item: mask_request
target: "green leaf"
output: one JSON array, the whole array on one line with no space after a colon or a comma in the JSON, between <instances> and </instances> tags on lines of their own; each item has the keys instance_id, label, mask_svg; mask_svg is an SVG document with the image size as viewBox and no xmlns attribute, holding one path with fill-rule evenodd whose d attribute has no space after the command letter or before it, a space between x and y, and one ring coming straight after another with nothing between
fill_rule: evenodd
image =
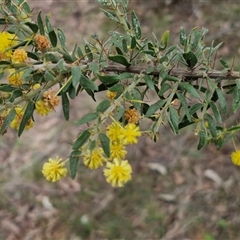
<instances>
[{"instance_id":1,"label":"green leaf","mask_svg":"<svg viewBox=\"0 0 240 240\"><path fill-rule=\"evenodd\" d=\"M112 84L111 85L116 83L120 81L120 76L118 75L106 75L104 76L98 75L99 80L106 85Z\"/></svg>"},{"instance_id":2,"label":"green leaf","mask_svg":"<svg viewBox=\"0 0 240 240\"><path fill-rule=\"evenodd\" d=\"M49 17L50 16L45 16L45 21L48 33L50 33L53 29L53 28L50 22Z\"/></svg>"},{"instance_id":3,"label":"green leaf","mask_svg":"<svg viewBox=\"0 0 240 240\"><path fill-rule=\"evenodd\" d=\"M80 81L80 85L85 89L93 90L93 91L95 90L96 91L98 90L98 86L92 81L87 77L85 75L81 75Z\"/></svg>"},{"instance_id":4,"label":"green leaf","mask_svg":"<svg viewBox=\"0 0 240 240\"><path fill-rule=\"evenodd\" d=\"M106 99L107 100L104 100L98 104L97 108L96 106L96 111L99 112L103 113L110 107L111 103L110 101Z\"/></svg>"},{"instance_id":5,"label":"green leaf","mask_svg":"<svg viewBox=\"0 0 240 240\"><path fill-rule=\"evenodd\" d=\"M161 86L160 91L158 93L159 96L163 96L170 88L171 90L171 85L167 83L163 83Z\"/></svg>"},{"instance_id":6,"label":"green leaf","mask_svg":"<svg viewBox=\"0 0 240 240\"><path fill-rule=\"evenodd\" d=\"M116 47L117 54L120 55L124 55L124 54L120 48L118 47Z\"/></svg>"},{"instance_id":7,"label":"green leaf","mask_svg":"<svg viewBox=\"0 0 240 240\"><path fill-rule=\"evenodd\" d=\"M210 114L206 113L204 116L208 124L208 128L213 138L216 138L217 137L217 133L216 126L214 122L214 120L212 116Z\"/></svg>"},{"instance_id":8,"label":"green leaf","mask_svg":"<svg viewBox=\"0 0 240 240\"><path fill-rule=\"evenodd\" d=\"M81 153L81 151L77 150L78 151L74 150L76 151L72 151L69 158L70 171L70 175L73 180L76 176L76 172L77 174L79 160Z\"/></svg>"},{"instance_id":9,"label":"green leaf","mask_svg":"<svg viewBox=\"0 0 240 240\"><path fill-rule=\"evenodd\" d=\"M186 100L185 96L183 96L180 92L176 92L176 94L183 107L184 110L187 118L190 123L191 120L191 116L189 112L188 104Z\"/></svg>"},{"instance_id":10,"label":"green leaf","mask_svg":"<svg viewBox=\"0 0 240 240\"><path fill-rule=\"evenodd\" d=\"M203 37L201 32L197 31L195 31L194 34L195 34L194 39L191 45L191 51L194 51L199 45L200 42L201 44L202 37Z\"/></svg>"},{"instance_id":11,"label":"green leaf","mask_svg":"<svg viewBox=\"0 0 240 240\"><path fill-rule=\"evenodd\" d=\"M114 62L118 63L127 67L130 67L131 65L125 57L121 55L117 55L113 56L108 56L108 59Z\"/></svg>"},{"instance_id":12,"label":"green leaf","mask_svg":"<svg viewBox=\"0 0 240 240\"><path fill-rule=\"evenodd\" d=\"M142 96L141 92L137 89L133 89L132 94L131 92L132 96L132 100L131 100L134 107L138 110L140 110L142 100Z\"/></svg>"},{"instance_id":13,"label":"green leaf","mask_svg":"<svg viewBox=\"0 0 240 240\"><path fill-rule=\"evenodd\" d=\"M50 52L46 53L45 54L45 59L43 59L47 62L57 63L59 61L60 57L59 55L54 54Z\"/></svg>"},{"instance_id":14,"label":"green leaf","mask_svg":"<svg viewBox=\"0 0 240 240\"><path fill-rule=\"evenodd\" d=\"M80 47L78 45L77 50L77 54L79 58L83 58L84 55Z\"/></svg>"},{"instance_id":15,"label":"green leaf","mask_svg":"<svg viewBox=\"0 0 240 240\"><path fill-rule=\"evenodd\" d=\"M80 134L75 141L73 145L73 149L78 150L76 149L80 149L89 138L91 135L91 134L88 130L84 130L84 131L80 133Z\"/></svg>"},{"instance_id":16,"label":"green leaf","mask_svg":"<svg viewBox=\"0 0 240 240\"><path fill-rule=\"evenodd\" d=\"M110 141L108 137L107 138L106 134L102 133L99 133L99 137L103 150L105 154L109 159L110 156Z\"/></svg>"},{"instance_id":17,"label":"green leaf","mask_svg":"<svg viewBox=\"0 0 240 240\"><path fill-rule=\"evenodd\" d=\"M8 98L9 102L14 102L14 100L18 97L22 96L23 95L22 90L18 89L17 89L13 91L12 90L10 98L9 99Z\"/></svg>"},{"instance_id":18,"label":"green leaf","mask_svg":"<svg viewBox=\"0 0 240 240\"><path fill-rule=\"evenodd\" d=\"M62 74L67 72L67 67L66 69L65 63L63 59L60 59L57 64L58 69L59 69Z\"/></svg>"},{"instance_id":19,"label":"green leaf","mask_svg":"<svg viewBox=\"0 0 240 240\"><path fill-rule=\"evenodd\" d=\"M204 132L200 131L199 134L199 140L197 148L199 150L203 147L204 147L205 144L207 139L207 135L206 132Z\"/></svg>"},{"instance_id":20,"label":"green leaf","mask_svg":"<svg viewBox=\"0 0 240 240\"><path fill-rule=\"evenodd\" d=\"M124 90L124 86L121 84L116 84L108 89L112 92L117 92L117 95L120 95Z\"/></svg>"},{"instance_id":21,"label":"green leaf","mask_svg":"<svg viewBox=\"0 0 240 240\"><path fill-rule=\"evenodd\" d=\"M94 112L90 113L89 113L85 115L79 120L76 121L76 124L81 124L79 125L87 123L94 120L98 118L98 114Z\"/></svg>"},{"instance_id":22,"label":"green leaf","mask_svg":"<svg viewBox=\"0 0 240 240\"><path fill-rule=\"evenodd\" d=\"M180 83L180 88L183 88L185 90L194 97L196 98L200 98L199 94L198 93L194 87L190 84L186 83Z\"/></svg>"},{"instance_id":23,"label":"green leaf","mask_svg":"<svg viewBox=\"0 0 240 240\"><path fill-rule=\"evenodd\" d=\"M132 23L133 29L135 33L136 39L140 39L141 37L141 30L140 23L134 11L133 10L131 15L132 21Z\"/></svg>"},{"instance_id":24,"label":"green leaf","mask_svg":"<svg viewBox=\"0 0 240 240\"><path fill-rule=\"evenodd\" d=\"M100 8L103 13L109 18L116 22L119 22L119 20L116 14L112 12L105 10L101 8Z\"/></svg>"},{"instance_id":25,"label":"green leaf","mask_svg":"<svg viewBox=\"0 0 240 240\"><path fill-rule=\"evenodd\" d=\"M20 136L25 128L25 127L28 123L28 121L32 118L35 107L35 103L33 101L29 101L31 102L28 102L27 106L24 112L20 125L18 130L18 134L19 138Z\"/></svg>"},{"instance_id":26,"label":"green leaf","mask_svg":"<svg viewBox=\"0 0 240 240\"><path fill-rule=\"evenodd\" d=\"M71 68L72 80L72 84L74 88L77 86L80 81L82 73L81 70L82 69L78 66L74 66Z\"/></svg>"},{"instance_id":27,"label":"green leaf","mask_svg":"<svg viewBox=\"0 0 240 240\"><path fill-rule=\"evenodd\" d=\"M201 103L197 103L195 104L191 107L190 107L189 111L190 115L194 115L194 113L195 113L202 108L203 108L203 104Z\"/></svg>"},{"instance_id":28,"label":"green leaf","mask_svg":"<svg viewBox=\"0 0 240 240\"><path fill-rule=\"evenodd\" d=\"M235 87L233 93L234 102L236 102L236 103L240 101L240 93L237 87Z\"/></svg>"},{"instance_id":29,"label":"green leaf","mask_svg":"<svg viewBox=\"0 0 240 240\"><path fill-rule=\"evenodd\" d=\"M233 102L232 106L232 110L235 114L238 109L239 109L240 105L240 101L238 102Z\"/></svg>"},{"instance_id":30,"label":"green leaf","mask_svg":"<svg viewBox=\"0 0 240 240\"><path fill-rule=\"evenodd\" d=\"M168 121L172 129L175 134L178 134L178 113L174 107L170 106L169 109L170 116L168 117Z\"/></svg>"},{"instance_id":31,"label":"green leaf","mask_svg":"<svg viewBox=\"0 0 240 240\"><path fill-rule=\"evenodd\" d=\"M127 53L128 52L128 48L126 39L123 39L122 42L122 48L125 53ZM124 55L122 54L121 54L119 55Z\"/></svg>"},{"instance_id":32,"label":"green leaf","mask_svg":"<svg viewBox=\"0 0 240 240\"><path fill-rule=\"evenodd\" d=\"M119 121L123 116L125 112L125 108L121 106L119 106L116 108L116 112L114 117L116 121Z\"/></svg>"},{"instance_id":33,"label":"green leaf","mask_svg":"<svg viewBox=\"0 0 240 240\"><path fill-rule=\"evenodd\" d=\"M27 0L21 0L21 2L20 0L18 4L22 6L23 10L27 13L25 14L30 14L31 13L31 9L29 5L26 1Z\"/></svg>"},{"instance_id":34,"label":"green leaf","mask_svg":"<svg viewBox=\"0 0 240 240\"><path fill-rule=\"evenodd\" d=\"M162 99L158 101L150 106L147 111L145 115L146 118L147 116L147 118L152 116L156 111L160 110L162 106L166 103L166 102L167 101Z\"/></svg>"},{"instance_id":35,"label":"green leaf","mask_svg":"<svg viewBox=\"0 0 240 240\"><path fill-rule=\"evenodd\" d=\"M217 88L216 91L217 93L220 106L223 113L224 114L228 113L227 112L227 103L222 91L221 90Z\"/></svg>"},{"instance_id":36,"label":"green leaf","mask_svg":"<svg viewBox=\"0 0 240 240\"><path fill-rule=\"evenodd\" d=\"M174 76L166 75L163 80L166 80L174 82L179 82L180 80L180 79Z\"/></svg>"},{"instance_id":37,"label":"green leaf","mask_svg":"<svg viewBox=\"0 0 240 240\"><path fill-rule=\"evenodd\" d=\"M51 30L49 33L49 38L51 43L53 47L56 47L57 45L57 36L54 30Z\"/></svg>"},{"instance_id":38,"label":"green leaf","mask_svg":"<svg viewBox=\"0 0 240 240\"><path fill-rule=\"evenodd\" d=\"M53 74L46 70L44 74L44 77L46 81L54 81L55 80L55 76Z\"/></svg>"},{"instance_id":39,"label":"green leaf","mask_svg":"<svg viewBox=\"0 0 240 240\"><path fill-rule=\"evenodd\" d=\"M137 37L133 36L131 38L131 49L134 49L135 48L137 43L136 38Z\"/></svg>"},{"instance_id":40,"label":"green leaf","mask_svg":"<svg viewBox=\"0 0 240 240\"><path fill-rule=\"evenodd\" d=\"M70 107L69 100L67 96L67 93L62 91L61 90L62 102L62 108L64 116L67 121L69 120L69 115Z\"/></svg>"},{"instance_id":41,"label":"green leaf","mask_svg":"<svg viewBox=\"0 0 240 240\"><path fill-rule=\"evenodd\" d=\"M70 81L70 84L67 90L68 94L71 99L74 99L76 96L76 90Z\"/></svg>"},{"instance_id":42,"label":"green leaf","mask_svg":"<svg viewBox=\"0 0 240 240\"><path fill-rule=\"evenodd\" d=\"M184 53L182 54L184 59L186 62L189 68L193 69L196 64L197 64L198 60L194 53L192 51L188 51L190 52Z\"/></svg>"},{"instance_id":43,"label":"green leaf","mask_svg":"<svg viewBox=\"0 0 240 240\"><path fill-rule=\"evenodd\" d=\"M65 35L62 30L58 28L57 31L58 38L63 49L64 48L66 47L66 39Z\"/></svg>"},{"instance_id":44,"label":"green leaf","mask_svg":"<svg viewBox=\"0 0 240 240\"><path fill-rule=\"evenodd\" d=\"M8 61L2 60L4 61L0 61L0 65L1 69L8 68L9 68L9 67L11 63Z\"/></svg>"},{"instance_id":45,"label":"green leaf","mask_svg":"<svg viewBox=\"0 0 240 240\"><path fill-rule=\"evenodd\" d=\"M41 11L40 10L37 16L37 22L39 29L39 31L41 35L45 35L45 32L43 23L41 15Z\"/></svg>"},{"instance_id":46,"label":"green leaf","mask_svg":"<svg viewBox=\"0 0 240 240\"><path fill-rule=\"evenodd\" d=\"M17 89L19 89L8 84L1 84L0 87L0 91L5 92L11 92Z\"/></svg>"},{"instance_id":47,"label":"green leaf","mask_svg":"<svg viewBox=\"0 0 240 240\"><path fill-rule=\"evenodd\" d=\"M184 28L182 27L181 26L180 33L180 42L182 46L185 46L187 39L186 33Z\"/></svg>"},{"instance_id":48,"label":"green leaf","mask_svg":"<svg viewBox=\"0 0 240 240\"><path fill-rule=\"evenodd\" d=\"M37 61L39 60L39 56L38 53L34 53L27 51L27 55L28 57L33 59Z\"/></svg>"},{"instance_id":49,"label":"green leaf","mask_svg":"<svg viewBox=\"0 0 240 240\"><path fill-rule=\"evenodd\" d=\"M89 65L89 69L96 74L100 73L99 72L99 63L95 62L91 62Z\"/></svg>"},{"instance_id":50,"label":"green leaf","mask_svg":"<svg viewBox=\"0 0 240 240\"><path fill-rule=\"evenodd\" d=\"M23 23L26 25L31 29L33 33L37 33L38 31L38 25L34 23L30 22Z\"/></svg>"},{"instance_id":51,"label":"green leaf","mask_svg":"<svg viewBox=\"0 0 240 240\"><path fill-rule=\"evenodd\" d=\"M152 78L148 75L146 75L142 78L144 79L146 83L149 88L149 89L154 90L155 90L155 88Z\"/></svg>"},{"instance_id":52,"label":"green leaf","mask_svg":"<svg viewBox=\"0 0 240 240\"><path fill-rule=\"evenodd\" d=\"M6 117L2 125L0 132L0 134L3 134L8 127L14 119L16 114L15 108L12 108Z\"/></svg>"},{"instance_id":53,"label":"green leaf","mask_svg":"<svg viewBox=\"0 0 240 240\"><path fill-rule=\"evenodd\" d=\"M19 11L16 5L14 4L12 3L14 2L7 0L9 1L5 1L4 4L5 5L6 5L9 10L10 10L13 15L14 16L18 16L19 12L18 14Z\"/></svg>"},{"instance_id":54,"label":"green leaf","mask_svg":"<svg viewBox=\"0 0 240 240\"><path fill-rule=\"evenodd\" d=\"M93 60L93 55L88 45L86 43L85 47L85 51L89 62L92 62Z\"/></svg>"},{"instance_id":55,"label":"green leaf","mask_svg":"<svg viewBox=\"0 0 240 240\"><path fill-rule=\"evenodd\" d=\"M235 132L233 131L239 131L240 130L240 126L238 125L239 126L234 126L227 129L228 132L233 132L231 131Z\"/></svg>"},{"instance_id":56,"label":"green leaf","mask_svg":"<svg viewBox=\"0 0 240 240\"><path fill-rule=\"evenodd\" d=\"M222 119L219 111L217 105L213 102L212 101L209 103L214 115L216 120L220 123L222 123Z\"/></svg>"},{"instance_id":57,"label":"green leaf","mask_svg":"<svg viewBox=\"0 0 240 240\"><path fill-rule=\"evenodd\" d=\"M168 30L166 31L165 31L162 37L160 42L159 49L161 51L165 49L166 49L168 43L169 35L169 30Z\"/></svg>"},{"instance_id":58,"label":"green leaf","mask_svg":"<svg viewBox=\"0 0 240 240\"><path fill-rule=\"evenodd\" d=\"M223 68L229 69L229 65L222 59L220 59L220 63L225 67Z\"/></svg>"}]
</instances>

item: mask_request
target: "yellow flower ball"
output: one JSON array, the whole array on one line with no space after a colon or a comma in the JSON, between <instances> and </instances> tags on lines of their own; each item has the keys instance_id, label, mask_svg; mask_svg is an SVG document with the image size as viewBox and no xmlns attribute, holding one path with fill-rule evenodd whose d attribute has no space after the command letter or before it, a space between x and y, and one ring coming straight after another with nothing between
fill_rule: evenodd
<instances>
[{"instance_id":1,"label":"yellow flower ball","mask_svg":"<svg viewBox=\"0 0 240 240\"><path fill-rule=\"evenodd\" d=\"M238 166L240 166L240 150L238 150L236 151L231 154L231 158L233 163Z\"/></svg>"},{"instance_id":2,"label":"yellow flower ball","mask_svg":"<svg viewBox=\"0 0 240 240\"><path fill-rule=\"evenodd\" d=\"M44 163L43 167L42 172L45 178L49 181L55 182L61 179L66 176L67 172L67 168L65 168L65 164L67 160L63 162L62 163L62 158L57 157L53 158L50 158L49 161L50 162Z\"/></svg>"},{"instance_id":3,"label":"yellow flower ball","mask_svg":"<svg viewBox=\"0 0 240 240\"><path fill-rule=\"evenodd\" d=\"M112 160L114 161L112 162L108 162L106 165L106 169L104 169L104 176L106 177L106 181L112 185L114 187L124 187L122 186L130 180L131 180L132 169L130 164L129 164L127 160L121 160L121 161L116 158Z\"/></svg>"}]
</instances>

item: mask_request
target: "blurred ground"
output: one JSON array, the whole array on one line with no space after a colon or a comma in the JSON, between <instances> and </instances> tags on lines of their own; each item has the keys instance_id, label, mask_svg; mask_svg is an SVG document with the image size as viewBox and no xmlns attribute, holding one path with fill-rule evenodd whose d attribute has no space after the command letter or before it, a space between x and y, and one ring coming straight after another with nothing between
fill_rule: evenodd
<instances>
[{"instance_id":1,"label":"blurred ground","mask_svg":"<svg viewBox=\"0 0 240 240\"><path fill-rule=\"evenodd\" d=\"M130 148L128 158L134 169L133 180L122 189L113 189L106 183L101 171L90 171L81 164L77 177L73 182L69 177L56 184L45 182L40 171L43 163L49 158L57 155L64 158L68 157L72 142L79 128L74 124L74 120L85 114L94 104L84 100L86 96L82 95L72 102L70 122L65 122L60 108L46 118L36 117L35 127L17 139L15 131L10 131L0 139L0 239L13 240L38 240L123 239L129 240L133 239L216 240L240 239L239 227L240 221L240 169L232 165L229 157L234 148L229 144L218 151L211 145L200 151L196 150L197 140L192 132L185 132L175 137L168 128L162 128L159 135L159 140L156 144L143 136L138 145ZM240 4L234 1L180 1L164 1L130 1L131 8L140 16L145 36L150 36L153 31L160 37L165 30L170 29L172 43L177 43L180 26L184 26L188 31L195 26L208 28L210 32L206 40L210 42L214 39L216 44L223 41L224 45L218 53L218 58L223 57L231 63L234 55L236 67L239 61L240 43L239 20ZM102 39L114 25L105 18L94 1L31 1L30 5L35 7L34 13L41 9L43 14L50 13L54 26L62 28L68 37L70 47L75 42L81 42L83 36L87 38L92 34L98 34Z\"/></svg>"}]
</instances>

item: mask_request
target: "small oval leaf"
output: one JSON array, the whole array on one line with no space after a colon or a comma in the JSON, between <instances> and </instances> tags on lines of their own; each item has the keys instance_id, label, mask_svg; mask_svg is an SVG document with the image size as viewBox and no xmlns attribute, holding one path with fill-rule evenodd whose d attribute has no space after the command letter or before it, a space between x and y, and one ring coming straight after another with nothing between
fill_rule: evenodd
<instances>
[{"instance_id":1,"label":"small oval leaf","mask_svg":"<svg viewBox=\"0 0 240 240\"><path fill-rule=\"evenodd\" d=\"M97 119L98 115L97 113L93 112L94 113L89 113L85 115L79 120L76 121L76 123L82 125L80 124L84 124L94 120Z\"/></svg>"}]
</instances>

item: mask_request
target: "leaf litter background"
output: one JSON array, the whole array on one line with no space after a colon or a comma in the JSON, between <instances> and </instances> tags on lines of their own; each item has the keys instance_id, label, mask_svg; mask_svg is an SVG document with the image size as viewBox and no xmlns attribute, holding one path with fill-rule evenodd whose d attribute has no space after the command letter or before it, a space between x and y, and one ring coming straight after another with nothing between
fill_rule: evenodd
<instances>
[{"instance_id":1,"label":"leaf litter background","mask_svg":"<svg viewBox=\"0 0 240 240\"><path fill-rule=\"evenodd\" d=\"M71 119L66 123L59 107L47 117L35 117L35 127L18 138L16 132L10 130L0 140L0 239L13 240L38 240L47 239L51 240L110 239L156 239L215 240L240 239L239 227L240 221L240 168L232 165L229 157L234 148L230 142L218 152L212 144L200 151L196 150L198 140L190 130L183 130L179 136L173 135L168 127L162 127L159 134L159 141L155 143L143 137L136 146L129 148L128 158L134 169L133 180L122 189L113 189L106 183L101 170L93 171L85 168L81 162L76 180L72 180L68 177L55 184L45 181L40 171L43 163L50 157L59 156L63 158L68 157L73 139L81 129L73 122L96 106L86 95L82 94L71 103ZM144 34L150 38L153 31L160 38L165 30L170 29L171 43L178 43L178 32L182 25L189 32L192 27L205 27L209 29L206 41L209 45L214 38L216 44L222 41L225 43L218 52L218 58L223 57L230 64L235 56L235 70L239 66L240 40L240 23L239 19L240 5L237 1L130 1L130 9L134 9L140 18ZM112 22L105 18L94 1L38 1L30 0L30 6L34 7L34 13L41 9L44 15L50 13L53 25L64 30L68 38L69 47L76 42L81 43L83 36L88 39L91 34L97 34L102 39L107 39L107 31L116 27ZM232 123L238 122L239 114L232 118L230 110L225 122ZM97 95L98 99L103 99L105 95Z\"/></svg>"}]
</instances>

